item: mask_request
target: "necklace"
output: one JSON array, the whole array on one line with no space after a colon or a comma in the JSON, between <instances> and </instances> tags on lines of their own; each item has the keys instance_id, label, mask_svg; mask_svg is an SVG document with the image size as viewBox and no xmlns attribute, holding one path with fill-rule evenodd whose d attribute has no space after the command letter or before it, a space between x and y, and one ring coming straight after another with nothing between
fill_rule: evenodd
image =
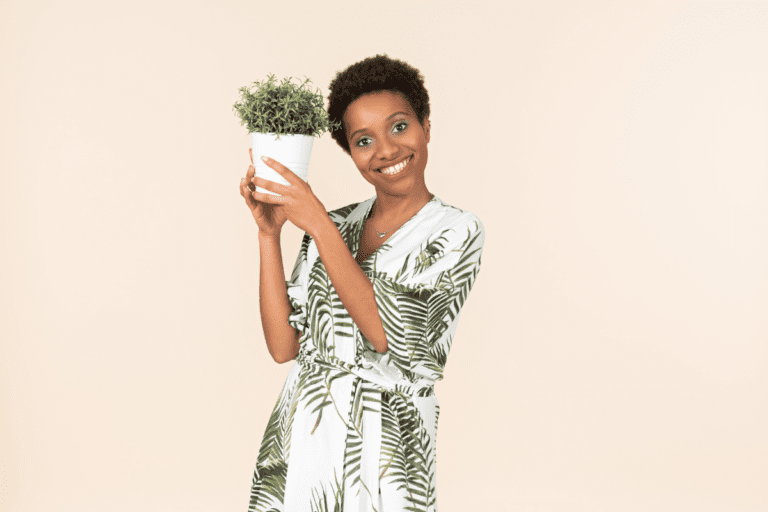
<instances>
[{"instance_id":1,"label":"necklace","mask_svg":"<svg viewBox=\"0 0 768 512\"><path fill-rule=\"evenodd\" d=\"M390 230L382 232L379 232L374 225L374 229L380 238L382 238L387 234L385 233L390 232L405 223L404 221L401 225L394 227L396 228L391 228Z\"/></svg>"}]
</instances>

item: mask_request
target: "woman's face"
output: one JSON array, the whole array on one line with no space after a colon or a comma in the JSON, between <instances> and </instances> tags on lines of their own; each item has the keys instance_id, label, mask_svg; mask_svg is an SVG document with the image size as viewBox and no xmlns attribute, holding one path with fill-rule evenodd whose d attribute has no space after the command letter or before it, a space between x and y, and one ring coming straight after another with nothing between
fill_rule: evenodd
<instances>
[{"instance_id":1,"label":"woman's face","mask_svg":"<svg viewBox=\"0 0 768 512\"><path fill-rule=\"evenodd\" d=\"M423 126L419 123L416 115L404 97L399 94L388 91L365 94L350 104L344 114L344 121L352 159L364 178L375 187L377 191L400 196L418 193L426 189L424 175L428 155L427 146L429 139L429 120L425 118Z\"/></svg>"}]
</instances>

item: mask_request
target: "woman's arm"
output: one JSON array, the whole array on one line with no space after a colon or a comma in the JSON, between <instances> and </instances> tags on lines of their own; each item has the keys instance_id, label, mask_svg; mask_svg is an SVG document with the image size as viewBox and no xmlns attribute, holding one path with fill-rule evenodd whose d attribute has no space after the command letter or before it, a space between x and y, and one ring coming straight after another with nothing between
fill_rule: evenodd
<instances>
[{"instance_id":1,"label":"woman's arm","mask_svg":"<svg viewBox=\"0 0 768 512\"><path fill-rule=\"evenodd\" d=\"M281 229L287 218L278 206L259 203L254 199L250 184L256 169L250 165L245 178L241 180L240 191L259 228L260 268L259 300L262 324L269 353L277 363L283 363L295 358L299 348L298 331L287 323L291 309L287 293L280 243ZM252 150L248 151L253 164Z\"/></svg>"},{"instance_id":2,"label":"woman's arm","mask_svg":"<svg viewBox=\"0 0 768 512\"><path fill-rule=\"evenodd\" d=\"M288 323L291 308L288 297L280 244L280 235L274 236L267 236L259 232L260 266L259 300L262 325L269 352L275 361L279 363L285 363L295 358L299 351L299 332Z\"/></svg>"},{"instance_id":3,"label":"woman's arm","mask_svg":"<svg viewBox=\"0 0 768 512\"><path fill-rule=\"evenodd\" d=\"M312 191L310 186L286 167L270 158L262 157L264 162L289 182L287 186L258 177L251 178L252 183L281 195L277 196L259 192L253 192L253 196L256 200L271 204L280 205L281 211L292 223L314 238L321 259L326 268L332 284L340 299L355 323L377 352L385 353L388 349L385 331L379 314L372 283L365 274L354 259L341 235L322 204Z\"/></svg>"},{"instance_id":4,"label":"woman's arm","mask_svg":"<svg viewBox=\"0 0 768 512\"><path fill-rule=\"evenodd\" d=\"M353 257L336 226L327 214L321 220L315 223L313 231L309 233L315 241L321 259L331 280L331 282L339 297L355 323L377 352L386 353L388 349L388 344L382 322L379 314L372 283L362 270Z\"/></svg>"}]
</instances>

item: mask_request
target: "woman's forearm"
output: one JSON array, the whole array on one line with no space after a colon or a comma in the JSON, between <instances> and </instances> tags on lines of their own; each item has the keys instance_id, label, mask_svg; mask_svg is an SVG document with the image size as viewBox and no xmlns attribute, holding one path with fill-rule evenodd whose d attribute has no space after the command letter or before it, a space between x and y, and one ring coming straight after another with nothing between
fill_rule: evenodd
<instances>
[{"instance_id":1,"label":"woman's forearm","mask_svg":"<svg viewBox=\"0 0 768 512\"><path fill-rule=\"evenodd\" d=\"M262 325L268 348L270 354L276 362L283 363L294 359L299 350L298 331L288 323L291 308L288 297L279 236L275 237L267 237L259 233L260 263L259 303Z\"/></svg>"},{"instance_id":2,"label":"woman's forearm","mask_svg":"<svg viewBox=\"0 0 768 512\"><path fill-rule=\"evenodd\" d=\"M377 352L384 353L388 351L388 344L382 322L379 314L372 283L362 270L353 257L333 221L329 217L316 225L314 232L310 234L314 240L323 263L339 298L358 327L374 347Z\"/></svg>"}]
</instances>

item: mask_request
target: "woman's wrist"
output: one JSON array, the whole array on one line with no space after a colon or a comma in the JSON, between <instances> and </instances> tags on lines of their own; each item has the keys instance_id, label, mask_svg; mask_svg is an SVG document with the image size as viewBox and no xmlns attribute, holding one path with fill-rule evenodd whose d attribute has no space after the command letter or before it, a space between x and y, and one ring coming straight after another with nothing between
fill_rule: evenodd
<instances>
[{"instance_id":1,"label":"woman's wrist","mask_svg":"<svg viewBox=\"0 0 768 512\"><path fill-rule=\"evenodd\" d=\"M258 234L258 239L259 243L278 243L279 245L281 233L279 230L277 234L268 234L259 229Z\"/></svg>"},{"instance_id":2,"label":"woman's wrist","mask_svg":"<svg viewBox=\"0 0 768 512\"><path fill-rule=\"evenodd\" d=\"M308 232L312 239L317 241L323 238L325 234L330 233L338 232L336 225L327 213L320 217L311 227L311 232Z\"/></svg>"}]
</instances>

